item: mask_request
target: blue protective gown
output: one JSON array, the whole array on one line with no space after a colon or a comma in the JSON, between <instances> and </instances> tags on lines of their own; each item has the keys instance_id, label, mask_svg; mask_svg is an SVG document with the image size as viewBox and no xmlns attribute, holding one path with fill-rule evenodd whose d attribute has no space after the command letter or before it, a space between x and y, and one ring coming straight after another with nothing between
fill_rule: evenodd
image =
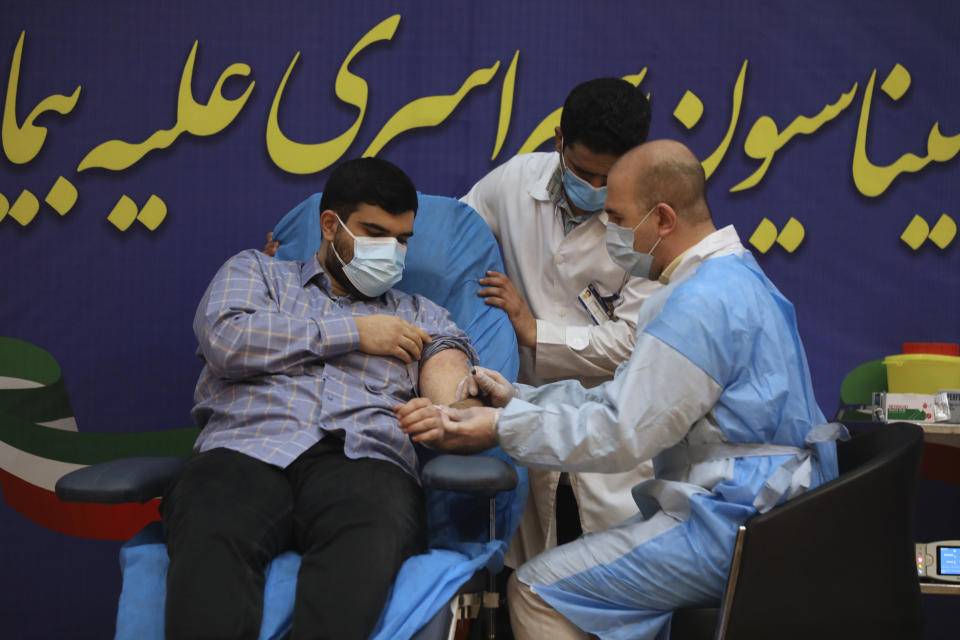
<instances>
[{"instance_id":1,"label":"blue protective gown","mask_svg":"<svg viewBox=\"0 0 960 640\"><path fill-rule=\"evenodd\" d=\"M678 258L666 287L646 301L639 314L637 346L612 381L588 390L570 380L535 388L517 384L519 395L504 409L499 422L500 446L519 462L546 469L621 472L652 457L656 478L633 488L639 514L616 526L543 553L521 567L517 578L578 626L603 638L628 639L666 637L673 609L717 603L721 599L738 526L754 514L837 476L835 439L843 427L827 424L815 401L811 381L792 306L767 278L730 226L711 234Z\"/></svg>"}]
</instances>

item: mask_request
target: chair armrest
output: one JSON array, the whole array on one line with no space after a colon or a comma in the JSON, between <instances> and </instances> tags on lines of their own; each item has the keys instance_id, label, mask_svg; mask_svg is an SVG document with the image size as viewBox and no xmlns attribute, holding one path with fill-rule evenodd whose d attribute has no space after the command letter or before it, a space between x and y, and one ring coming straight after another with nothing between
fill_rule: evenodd
<instances>
[{"instance_id":1,"label":"chair armrest","mask_svg":"<svg viewBox=\"0 0 960 640\"><path fill-rule=\"evenodd\" d=\"M438 456L425 464L421 473L421 480L424 488L462 492L481 497L491 498L502 492L514 489L518 482L518 476L515 468L503 460L497 458L481 456L467 456L447 454Z\"/></svg>"},{"instance_id":2,"label":"chair armrest","mask_svg":"<svg viewBox=\"0 0 960 640\"><path fill-rule=\"evenodd\" d=\"M188 458L163 456L164 457L138 457L122 458L92 465L66 474L57 481L55 488L56 495L63 501L114 504L137 502L144 503L163 494L169 484L178 474Z\"/></svg>"}]
</instances>

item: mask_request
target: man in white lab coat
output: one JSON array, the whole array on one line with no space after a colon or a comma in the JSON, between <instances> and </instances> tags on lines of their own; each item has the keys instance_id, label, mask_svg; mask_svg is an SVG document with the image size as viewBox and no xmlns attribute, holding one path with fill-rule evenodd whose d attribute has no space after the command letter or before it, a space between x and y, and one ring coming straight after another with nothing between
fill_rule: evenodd
<instances>
[{"instance_id":1,"label":"man in white lab coat","mask_svg":"<svg viewBox=\"0 0 960 640\"><path fill-rule=\"evenodd\" d=\"M598 218L606 193L606 176L614 162L629 149L645 141L650 124L650 108L642 90L619 78L603 78L584 82L573 89L564 104L555 151L518 155L483 177L462 199L484 217L503 249L506 274L491 272L480 283L487 303L507 310L521 344L519 382L534 385L560 379L575 379L589 388L611 378L617 366L628 358L634 345L637 314L642 301L660 287L656 282L628 276L623 269L612 262L605 249L605 227ZM629 489L652 476L652 465L648 463L619 474L569 473L530 469L531 490L523 520L507 555L507 564L515 567L558 544L558 488L560 500L560 544L576 537L577 533L603 530L637 513Z\"/></svg>"}]
</instances>

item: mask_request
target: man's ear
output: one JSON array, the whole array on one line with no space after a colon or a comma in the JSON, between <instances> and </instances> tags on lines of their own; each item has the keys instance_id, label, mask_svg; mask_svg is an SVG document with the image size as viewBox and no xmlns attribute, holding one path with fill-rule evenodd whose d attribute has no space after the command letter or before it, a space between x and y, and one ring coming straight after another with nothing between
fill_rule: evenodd
<instances>
[{"instance_id":1,"label":"man's ear","mask_svg":"<svg viewBox=\"0 0 960 640\"><path fill-rule=\"evenodd\" d=\"M321 212L320 216L322 235L324 240L332 243L336 232L340 224L336 213L332 210L327 209Z\"/></svg>"},{"instance_id":2,"label":"man's ear","mask_svg":"<svg viewBox=\"0 0 960 640\"><path fill-rule=\"evenodd\" d=\"M674 231L678 222L678 214L669 204L663 203L659 203L654 214L658 216L658 234L662 237Z\"/></svg>"},{"instance_id":3,"label":"man's ear","mask_svg":"<svg viewBox=\"0 0 960 640\"><path fill-rule=\"evenodd\" d=\"M556 125L555 130L555 147L556 151L562 153L562 132L560 127Z\"/></svg>"}]
</instances>

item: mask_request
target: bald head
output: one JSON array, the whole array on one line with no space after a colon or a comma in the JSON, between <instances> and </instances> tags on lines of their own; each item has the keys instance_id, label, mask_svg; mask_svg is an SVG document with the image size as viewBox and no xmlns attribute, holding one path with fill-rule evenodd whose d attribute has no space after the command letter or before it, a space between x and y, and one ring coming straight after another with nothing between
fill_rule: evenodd
<instances>
[{"instance_id":1,"label":"bald head","mask_svg":"<svg viewBox=\"0 0 960 640\"><path fill-rule=\"evenodd\" d=\"M659 140L646 143L629 151L615 163L608 174L607 195L604 206L609 223L634 230L634 251L653 254L649 277L656 279L673 260L715 230L705 196L705 175L701 164L689 149L676 141Z\"/></svg>"},{"instance_id":2,"label":"bald head","mask_svg":"<svg viewBox=\"0 0 960 640\"><path fill-rule=\"evenodd\" d=\"M648 210L659 202L670 205L685 223L694 224L711 221L711 217L705 194L705 174L701 164L690 150L681 143L670 140L656 140L636 147L623 155L610 171L609 180L629 185L640 209Z\"/></svg>"}]
</instances>

